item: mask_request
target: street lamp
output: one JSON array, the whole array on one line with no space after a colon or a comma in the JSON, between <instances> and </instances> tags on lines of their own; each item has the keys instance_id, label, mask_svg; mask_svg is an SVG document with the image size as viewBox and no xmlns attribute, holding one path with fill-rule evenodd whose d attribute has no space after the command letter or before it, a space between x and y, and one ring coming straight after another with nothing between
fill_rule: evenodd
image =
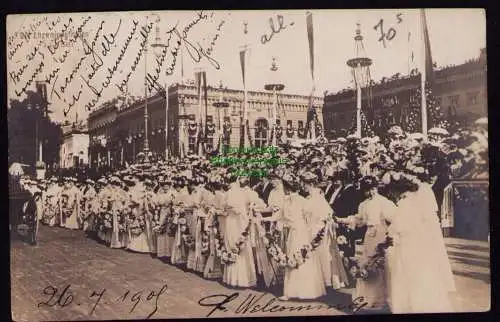
<instances>
[{"instance_id":1,"label":"street lamp","mask_svg":"<svg viewBox=\"0 0 500 322\"><path fill-rule=\"evenodd\" d=\"M156 31L155 43L151 45L158 59L160 60L162 50L168 46L162 43L161 44L160 29L159 25L161 20L158 14L154 14L156 17L156 24L155 33ZM165 160L168 160L169 156L168 134L169 130L168 121L169 100L168 90L168 86L165 82L165 88L164 86L165 92Z\"/></svg>"},{"instance_id":2,"label":"street lamp","mask_svg":"<svg viewBox=\"0 0 500 322\"><path fill-rule=\"evenodd\" d=\"M365 87L369 84L370 78L370 73L369 68L372 64L372 60L366 57L365 53L365 49L363 43L363 36L361 36L360 25L361 24L357 23L356 36L354 37L355 41L355 58L349 59L346 64L351 68L356 87L357 93L356 135L359 139L361 136L361 99L362 101L361 93L361 89Z\"/></svg>"},{"instance_id":3,"label":"street lamp","mask_svg":"<svg viewBox=\"0 0 500 322\"><path fill-rule=\"evenodd\" d=\"M145 38L144 55L144 73L145 71L144 78L144 100L145 98L144 107L144 120L145 124L144 129L145 130L144 134L144 145L143 149L144 155L144 162L147 163L149 162L149 148L148 133L149 135L148 128L148 84L147 77L148 71L147 66L148 50L148 46L147 37Z\"/></svg>"},{"instance_id":4,"label":"street lamp","mask_svg":"<svg viewBox=\"0 0 500 322\"><path fill-rule=\"evenodd\" d=\"M264 86L265 90L272 91L273 95L273 106L271 126L272 126L272 139L271 146L275 146L277 141L276 138L277 118L277 92L281 91L285 88L284 84L280 83L276 78L276 73L278 69L274 56L272 60L272 65L270 69L272 73L273 79L271 83Z\"/></svg>"}]
</instances>

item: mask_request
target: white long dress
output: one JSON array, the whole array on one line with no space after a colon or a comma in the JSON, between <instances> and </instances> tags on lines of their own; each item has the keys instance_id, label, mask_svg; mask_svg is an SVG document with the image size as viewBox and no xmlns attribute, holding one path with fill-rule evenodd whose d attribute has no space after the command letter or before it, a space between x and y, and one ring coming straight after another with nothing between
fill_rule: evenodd
<instances>
[{"instance_id":1,"label":"white long dress","mask_svg":"<svg viewBox=\"0 0 500 322\"><path fill-rule=\"evenodd\" d=\"M376 254L377 245L385 241L387 229L387 223L392 221L396 211L396 205L385 197L378 194L372 198L366 200L361 203L358 210L358 214L348 217L351 230L356 227L367 226L367 230L364 237L363 252L359 261L360 267L366 266L370 257ZM379 272L377 275L365 280L361 278L357 279L355 291L352 298L363 297L370 308L382 308L387 304L389 288L387 277L387 272Z\"/></svg>"},{"instance_id":2,"label":"white long dress","mask_svg":"<svg viewBox=\"0 0 500 322\"><path fill-rule=\"evenodd\" d=\"M283 295L288 298L309 299L315 299L326 294L325 282L322 270L320 264L320 255L317 250L309 253L309 258L301 265L297 268L286 268L285 273L284 286ZM301 196L296 193L292 193L284 197L282 206L283 211L282 214L285 223L290 229L286 243L286 254L290 257L304 246L310 244L313 235L317 232L313 231L316 225L311 225L307 222L314 223L308 216L304 208L308 203Z\"/></svg>"},{"instance_id":3,"label":"white long dress","mask_svg":"<svg viewBox=\"0 0 500 322\"><path fill-rule=\"evenodd\" d=\"M349 281L337 244L335 231L333 225L332 216L333 212L325 198L322 194L320 189L315 188L311 193L310 197L306 199L308 206L306 206L307 211L311 212L310 216L312 219L312 237L323 227L323 220L327 220L325 235L320 245L316 251L318 255L325 282L327 287L332 287L335 289L339 289L346 286Z\"/></svg>"},{"instance_id":4,"label":"white long dress","mask_svg":"<svg viewBox=\"0 0 500 322\"><path fill-rule=\"evenodd\" d=\"M250 219L248 215L250 202L258 202L259 199L257 194L248 188L242 188L235 185L228 190L226 202L229 208L233 209L233 213L229 214L225 219L224 236L225 247L230 251L235 246L248 224ZM241 248L241 252L234 263L224 265L223 282L229 285L239 287L251 287L256 286L257 280L255 264L255 260L252 249L252 241L250 235L246 242Z\"/></svg>"},{"instance_id":5,"label":"white long dress","mask_svg":"<svg viewBox=\"0 0 500 322\"><path fill-rule=\"evenodd\" d=\"M388 253L389 283L389 303L392 313L428 313L451 312L452 308L448 293L454 290L454 284L450 266L444 247L444 243L435 214L433 208L432 198L423 190L412 193L407 193L398 203L398 210L389 228L389 233L394 239L394 247L390 248Z\"/></svg>"},{"instance_id":6,"label":"white long dress","mask_svg":"<svg viewBox=\"0 0 500 322\"><path fill-rule=\"evenodd\" d=\"M71 213L70 215L66 220L65 224L65 228L71 229L73 230L80 229L79 220L78 218L80 209L80 191L75 187L77 186L72 186L68 192L67 192L70 197L69 203L72 207Z\"/></svg>"}]
</instances>

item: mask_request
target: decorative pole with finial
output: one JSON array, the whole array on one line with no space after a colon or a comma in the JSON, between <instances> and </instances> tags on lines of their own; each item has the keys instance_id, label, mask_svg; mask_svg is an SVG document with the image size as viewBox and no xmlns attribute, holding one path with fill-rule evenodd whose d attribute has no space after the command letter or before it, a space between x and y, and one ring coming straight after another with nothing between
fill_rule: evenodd
<instances>
[{"instance_id":1,"label":"decorative pole with finial","mask_svg":"<svg viewBox=\"0 0 500 322\"><path fill-rule=\"evenodd\" d=\"M284 90L284 84L279 83L273 78L271 84L267 84L263 87L268 91L272 91L273 95L273 104L271 124L272 136L271 146L276 146L277 140L276 136L277 118L277 92ZM272 64L270 69L275 76L278 69L275 56L272 59Z\"/></svg>"},{"instance_id":2,"label":"decorative pole with finial","mask_svg":"<svg viewBox=\"0 0 500 322\"><path fill-rule=\"evenodd\" d=\"M219 101L214 103L213 106L217 109L218 121L218 139L219 147L221 147L221 139L223 134L223 130L222 126L223 122L221 122L221 115L220 110L223 109L225 110L229 105L228 103L223 101L223 84L221 79L219 86Z\"/></svg>"},{"instance_id":3,"label":"decorative pole with finial","mask_svg":"<svg viewBox=\"0 0 500 322\"><path fill-rule=\"evenodd\" d=\"M169 107L168 96L168 85L165 81L165 134L164 132L165 138L165 160L168 160L169 156L169 143L168 139L169 127L168 113ZM154 50L158 60L160 60L161 54L161 50L167 46L161 42L160 29L160 24L161 20L159 15L155 14L156 16L155 39L155 43L151 45Z\"/></svg>"},{"instance_id":4,"label":"decorative pole with finial","mask_svg":"<svg viewBox=\"0 0 500 322\"><path fill-rule=\"evenodd\" d=\"M347 62L347 64L352 70L353 77L356 85L357 96L356 115L356 137L361 138L362 135L361 120L362 87L366 87L369 82L369 68L372 64L372 60L366 56L365 50L363 42L363 36L361 35L360 24L361 23L357 23L356 34L354 38L355 42L355 58L349 59Z\"/></svg>"},{"instance_id":5,"label":"decorative pole with finial","mask_svg":"<svg viewBox=\"0 0 500 322\"><path fill-rule=\"evenodd\" d=\"M243 112L240 118L240 123L241 121L240 128L241 131L240 136L240 147L247 147L252 142L248 142L248 133L249 129L248 127L247 94L248 96L246 83L247 81L247 71L248 69L247 62L249 46L246 44L248 31L248 21L243 22L244 27L245 43L242 47L242 49L240 52L240 60L242 71L243 84L244 88L244 93Z\"/></svg>"}]
</instances>

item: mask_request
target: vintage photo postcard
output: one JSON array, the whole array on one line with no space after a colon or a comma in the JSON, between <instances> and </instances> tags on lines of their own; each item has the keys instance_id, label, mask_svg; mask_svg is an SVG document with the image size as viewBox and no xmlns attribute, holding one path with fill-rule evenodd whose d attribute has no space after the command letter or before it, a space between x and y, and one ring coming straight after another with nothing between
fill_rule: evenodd
<instances>
[{"instance_id":1,"label":"vintage photo postcard","mask_svg":"<svg viewBox=\"0 0 500 322\"><path fill-rule=\"evenodd\" d=\"M11 310L14 321L46 321L303 316L412 313L479 312L490 311L490 258L486 19L483 9L277 10L246 11L185 11L19 14L7 16L8 150L9 170Z\"/></svg>"}]
</instances>

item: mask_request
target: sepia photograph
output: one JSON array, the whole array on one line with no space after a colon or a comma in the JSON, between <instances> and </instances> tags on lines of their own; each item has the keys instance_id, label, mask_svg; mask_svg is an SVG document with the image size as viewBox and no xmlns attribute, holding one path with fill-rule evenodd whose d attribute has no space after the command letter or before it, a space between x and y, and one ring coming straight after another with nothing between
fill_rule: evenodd
<instances>
[{"instance_id":1,"label":"sepia photograph","mask_svg":"<svg viewBox=\"0 0 500 322\"><path fill-rule=\"evenodd\" d=\"M11 316L13 321L65 321L358 315L487 312L491 306L487 62L485 9L441 9L247 10L140 11L15 14L6 17L6 38Z\"/></svg>"}]
</instances>

